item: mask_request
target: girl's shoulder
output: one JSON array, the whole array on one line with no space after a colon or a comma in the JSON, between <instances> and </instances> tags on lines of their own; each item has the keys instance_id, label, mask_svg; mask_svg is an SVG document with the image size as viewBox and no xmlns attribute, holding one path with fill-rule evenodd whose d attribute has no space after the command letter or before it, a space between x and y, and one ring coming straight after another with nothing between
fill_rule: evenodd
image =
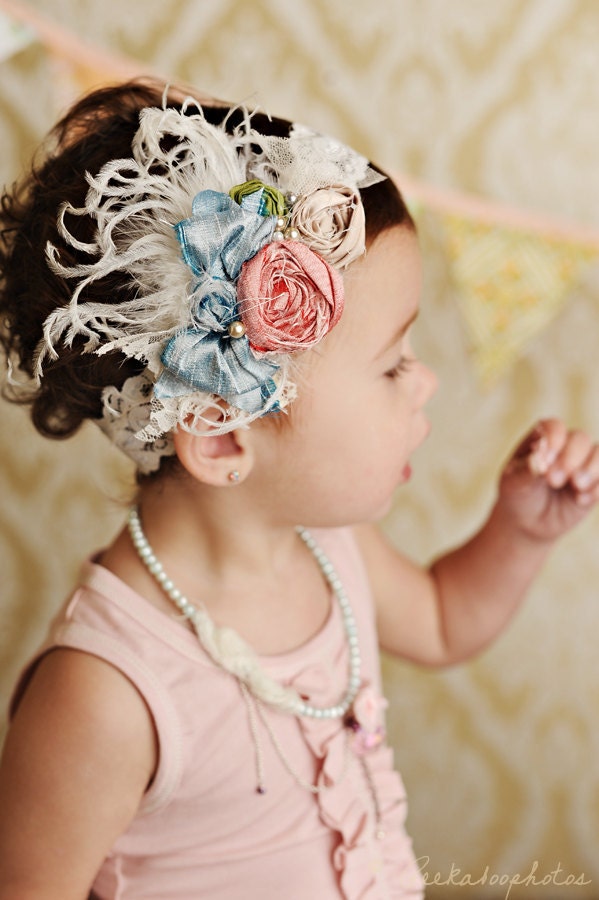
<instances>
[{"instance_id":1,"label":"girl's shoulder","mask_svg":"<svg viewBox=\"0 0 599 900\"><path fill-rule=\"evenodd\" d=\"M64 885L64 897L71 896L78 885L82 895L91 882L100 861L94 849L108 847L129 824L156 769L157 755L152 719L140 695L129 680L97 656L58 646L40 659L17 703L7 737L0 772L0 869L13 872L18 885L31 869L41 884ZM60 871L65 847L70 847L68 870ZM35 838L44 834L43 842Z\"/></svg>"}]
</instances>

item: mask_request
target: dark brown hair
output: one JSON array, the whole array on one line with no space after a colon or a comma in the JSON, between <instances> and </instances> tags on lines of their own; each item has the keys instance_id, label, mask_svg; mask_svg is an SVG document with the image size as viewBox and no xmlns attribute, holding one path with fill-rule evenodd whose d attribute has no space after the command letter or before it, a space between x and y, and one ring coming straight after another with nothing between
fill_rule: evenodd
<instances>
[{"instance_id":1,"label":"dark brown hair","mask_svg":"<svg viewBox=\"0 0 599 900\"><path fill-rule=\"evenodd\" d=\"M40 162L34 161L29 176L2 196L0 214L0 341L13 368L33 378L36 349L42 337L43 323L53 310L67 304L72 293L71 285L47 266L46 243L50 242L59 249L61 261L67 266L90 261L87 255L64 243L57 230L57 212L64 202L83 207L88 188L86 172L96 174L108 160L128 158L142 108L162 106L164 85L147 78L97 90L79 100L51 131ZM71 347L60 346L57 359L45 360L43 380L26 393L4 390L9 399L30 404L33 423L42 435L59 438L72 435L86 419L102 418L101 394L105 386L121 386L125 380L143 369L142 364L117 352L101 356L83 352L82 342L75 340ZM365 211L367 244L379 234L394 225L414 226L395 184L389 178L361 191ZM127 299L132 289L121 272L89 284L81 301L121 302ZM207 121L232 131L242 120L242 112L216 104L202 105ZM260 133L287 136L291 126L287 121L257 113L252 116L252 124ZM75 222L69 221L69 229L81 242L93 241L95 227L92 218L79 216ZM166 105L179 108L181 95L170 92Z\"/></svg>"}]
</instances>

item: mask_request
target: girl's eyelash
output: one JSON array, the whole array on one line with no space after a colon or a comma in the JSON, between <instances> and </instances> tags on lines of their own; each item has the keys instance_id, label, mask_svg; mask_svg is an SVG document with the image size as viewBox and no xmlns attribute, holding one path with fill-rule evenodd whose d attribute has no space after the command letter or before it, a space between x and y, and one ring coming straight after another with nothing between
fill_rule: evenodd
<instances>
[{"instance_id":1,"label":"girl's eyelash","mask_svg":"<svg viewBox=\"0 0 599 900\"><path fill-rule=\"evenodd\" d=\"M413 359L406 357L402 357L396 365L385 373L385 377L392 379L397 378L409 370L413 362Z\"/></svg>"}]
</instances>

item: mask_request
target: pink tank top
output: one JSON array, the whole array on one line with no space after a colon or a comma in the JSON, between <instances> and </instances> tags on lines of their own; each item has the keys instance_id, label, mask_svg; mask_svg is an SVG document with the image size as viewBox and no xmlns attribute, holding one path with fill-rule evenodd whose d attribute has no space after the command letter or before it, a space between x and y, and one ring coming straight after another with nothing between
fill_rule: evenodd
<instances>
[{"instance_id":1,"label":"pink tank top","mask_svg":"<svg viewBox=\"0 0 599 900\"><path fill-rule=\"evenodd\" d=\"M371 597L363 565L351 534L345 530L313 532L344 583L357 620L362 658L363 687L355 706L370 723L368 732L351 732L337 720L301 719L263 708L262 713L285 759L281 757L261 718L257 719L258 742L262 748L266 793L257 794L256 755L247 708L235 679L211 663L194 636L177 618L160 612L104 568L91 562L85 565L80 586L61 611L36 659L53 647L71 647L94 654L116 667L136 686L154 718L159 744L159 762L156 776L128 830L119 837L97 875L93 893L102 900L138 898L162 900L338 900L422 898L424 884L404 827L406 804L404 787L392 764L392 752L374 726L381 703L378 650ZM312 704L324 706L336 703L346 687L348 661L345 635L338 606L334 602L324 628L306 644L290 653L262 658L261 662L276 679L295 687ZM326 787L315 794L299 784L291 769L301 781ZM35 660L20 681L23 686Z\"/></svg>"}]
</instances>

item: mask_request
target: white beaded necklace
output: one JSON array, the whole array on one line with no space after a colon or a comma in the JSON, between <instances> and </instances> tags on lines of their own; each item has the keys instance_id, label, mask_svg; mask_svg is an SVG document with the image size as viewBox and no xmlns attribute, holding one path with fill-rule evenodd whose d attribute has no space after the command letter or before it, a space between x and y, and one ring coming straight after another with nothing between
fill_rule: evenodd
<instances>
[{"instance_id":1,"label":"white beaded necklace","mask_svg":"<svg viewBox=\"0 0 599 900\"><path fill-rule=\"evenodd\" d=\"M360 688L361 678L360 674L361 662L356 623L352 609L341 582L332 564L307 530L300 527L296 531L314 557L325 579L331 588L340 606L349 652L349 674L347 690L337 704L329 707L317 707L305 702L294 689L282 686L264 672L255 653L231 628L217 627L205 610L192 604L181 592L166 573L143 532L138 510L134 507L129 511L128 528L134 546L141 560L168 597L190 623L204 649L216 664L228 671L244 685L254 697L272 707L292 715L319 718L343 718L350 708Z\"/></svg>"}]
</instances>

